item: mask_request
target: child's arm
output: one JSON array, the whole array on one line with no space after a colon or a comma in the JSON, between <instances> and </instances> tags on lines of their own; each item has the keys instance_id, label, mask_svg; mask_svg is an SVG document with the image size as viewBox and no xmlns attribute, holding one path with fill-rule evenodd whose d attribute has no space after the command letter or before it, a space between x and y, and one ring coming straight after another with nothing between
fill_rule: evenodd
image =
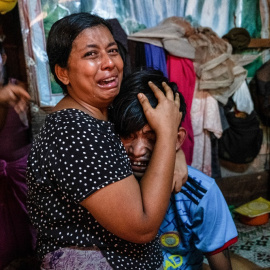
<instances>
[{"instance_id":1,"label":"child's arm","mask_svg":"<svg viewBox=\"0 0 270 270\"><path fill-rule=\"evenodd\" d=\"M188 178L188 172L187 165L185 157L185 155L182 149L179 149L176 154L176 157L174 175L172 188L172 192L176 193L180 192L181 189L183 185L184 185Z\"/></svg>"},{"instance_id":2,"label":"child's arm","mask_svg":"<svg viewBox=\"0 0 270 270\"><path fill-rule=\"evenodd\" d=\"M232 270L232 268L229 254L229 250L227 249L224 250L216 254L210 256L206 256L209 263L210 269L213 270Z\"/></svg>"}]
</instances>

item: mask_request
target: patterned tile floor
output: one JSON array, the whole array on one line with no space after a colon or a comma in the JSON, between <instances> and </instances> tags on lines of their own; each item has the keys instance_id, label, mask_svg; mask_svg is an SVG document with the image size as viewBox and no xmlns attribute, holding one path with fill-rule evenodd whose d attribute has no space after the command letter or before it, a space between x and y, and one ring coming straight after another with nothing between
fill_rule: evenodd
<instances>
[{"instance_id":1,"label":"patterned tile floor","mask_svg":"<svg viewBox=\"0 0 270 270\"><path fill-rule=\"evenodd\" d=\"M230 247L230 251L231 251L247 259L248 259L256 264L261 267L270 267L270 221L266 224L258 226L252 226L246 225L242 223L235 217L235 222L239 235L237 243Z\"/></svg>"}]
</instances>

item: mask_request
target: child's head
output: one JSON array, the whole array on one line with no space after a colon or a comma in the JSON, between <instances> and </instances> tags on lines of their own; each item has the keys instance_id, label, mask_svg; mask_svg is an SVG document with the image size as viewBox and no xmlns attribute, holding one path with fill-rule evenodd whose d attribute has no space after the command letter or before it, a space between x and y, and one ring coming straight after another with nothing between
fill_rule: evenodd
<instances>
[{"instance_id":1,"label":"child's head","mask_svg":"<svg viewBox=\"0 0 270 270\"><path fill-rule=\"evenodd\" d=\"M120 92L113 102L112 119L115 125L116 131L120 136L131 162L133 173L138 179L143 176L150 160L156 141L156 135L149 125L144 115L141 104L139 102L137 97L138 93L144 93L153 107L157 106L158 102L156 98L148 84L150 80L160 89L165 92L162 85L162 82L166 82L170 86L175 94L178 88L176 84L168 81L161 71L151 69L149 70L143 70L135 72L127 76L123 81L121 87ZM186 136L186 133L185 129L179 126L176 146L176 150L179 150ZM182 113L182 120L184 119L186 112L186 105L183 97L180 92L180 110Z\"/></svg>"},{"instance_id":2,"label":"child's head","mask_svg":"<svg viewBox=\"0 0 270 270\"><path fill-rule=\"evenodd\" d=\"M173 82L169 82L168 78L163 75L162 71L151 69L146 69L137 71L126 76L123 80L121 86L120 93L116 97L113 103L112 121L114 122L116 131L121 136L127 136L132 133L138 131L144 127L147 123L143 110L141 106L137 97L138 93L144 93L148 99L152 107L156 107L158 102L151 89L148 84L149 81L151 81L161 90L165 92L162 85L162 82L166 82L170 87L175 94L178 90L177 85ZM186 112L186 106L184 98L179 91L180 99L180 109L179 109L182 113L182 121L184 120Z\"/></svg>"}]
</instances>

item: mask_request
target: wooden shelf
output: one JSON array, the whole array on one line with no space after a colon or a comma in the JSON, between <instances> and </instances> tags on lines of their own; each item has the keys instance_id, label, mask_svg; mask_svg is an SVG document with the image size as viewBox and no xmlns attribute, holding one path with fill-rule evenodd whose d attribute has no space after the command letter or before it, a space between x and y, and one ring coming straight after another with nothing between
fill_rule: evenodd
<instances>
[{"instance_id":1,"label":"wooden shelf","mask_svg":"<svg viewBox=\"0 0 270 270\"><path fill-rule=\"evenodd\" d=\"M262 39L259 38L255 39L251 39L250 44L249 42L248 48L270 48L270 39Z\"/></svg>"}]
</instances>

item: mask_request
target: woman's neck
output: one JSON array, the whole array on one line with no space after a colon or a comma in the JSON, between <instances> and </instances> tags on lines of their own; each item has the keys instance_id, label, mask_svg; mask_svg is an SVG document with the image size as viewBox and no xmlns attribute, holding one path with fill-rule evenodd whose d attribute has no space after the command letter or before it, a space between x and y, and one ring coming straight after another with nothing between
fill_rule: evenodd
<instances>
[{"instance_id":1,"label":"woman's neck","mask_svg":"<svg viewBox=\"0 0 270 270\"><path fill-rule=\"evenodd\" d=\"M97 119L107 121L108 119L108 108L106 107L101 109L93 106L80 100L75 97L71 97L70 95L66 95L54 108L53 111L57 111L65 109L70 108L78 109L92 116Z\"/></svg>"}]
</instances>

